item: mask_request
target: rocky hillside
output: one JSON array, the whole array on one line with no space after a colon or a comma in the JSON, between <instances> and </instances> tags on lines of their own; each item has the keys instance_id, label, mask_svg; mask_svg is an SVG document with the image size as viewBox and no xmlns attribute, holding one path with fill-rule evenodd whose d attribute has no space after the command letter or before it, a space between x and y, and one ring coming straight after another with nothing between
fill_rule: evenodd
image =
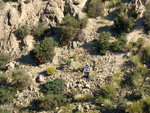
<instances>
[{"instance_id":1,"label":"rocky hillside","mask_svg":"<svg viewBox=\"0 0 150 113\"><path fill-rule=\"evenodd\" d=\"M36 45L37 45L44 39L37 40L34 33L30 33L23 38L19 39L17 33L18 28L24 25L28 25L30 31L32 32L36 26L40 23L44 23L44 27L46 30L43 36L52 37L58 44L60 41L59 39L61 34L58 23L59 25L67 13L74 17L79 18L83 18L89 15L85 11L86 4L91 0L42 0L32 0L27 3L26 0L22 0L21 2L4 2L0 7L0 53L10 53L12 57L11 61L2 70L6 75L8 79L7 81L9 84L12 80L12 72L17 69L21 69L26 70L26 73L31 77L32 81L29 87L22 91L17 91L13 100L0 105L0 109L6 109L12 113L27 112L31 112L52 113L56 112L61 113L81 112L96 113L108 113L117 112L110 109L105 111L106 106L102 104L101 108L94 99L94 101L87 102L71 101L68 98L68 104L64 106L60 107L57 106L54 110L43 111L37 110L33 107L33 101L40 97L44 97L44 93L41 90L43 85L49 81L55 80L57 78L63 78L66 82L66 90L65 94L66 98L70 94L72 94L74 89L78 95L93 95L94 98L96 92L103 86L101 85L107 82L107 78L111 77L114 73L118 73L123 69L125 62L130 61L131 51L124 50L123 52L115 52L111 51L112 47L105 55L101 55L97 50L98 37L101 32L105 31L109 31L111 33L110 42L114 42L118 34L113 31L112 28L116 16L117 4L107 1L103 2L105 8L103 16L99 16L95 18L88 18L88 22L86 26L82 30L81 38L83 36L85 40L81 42L75 40L71 41L69 45L63 46L58 46L54 49L56 54L51 62L50 61L40 65L37 65L34 61L30 53ZM131 31L127 33L127 44L131 42L136 42L138 38L142 37L146 42L149 41L149 35L145 33L143 25L145 8L149 0L121 0L126 7L126 12L130 14L133 9L138 16L134 21L134 25ZM81 70L86 66L87 61L90 65L90 79L82 78L83 75ZM48 76L45 70L52 65L56 69L55 74ZM74 58L69 71L66 64L68 59ZM126 73L133 71L128 69ZM122 71L120 76L125 75Z\"/></svg>"}]
</instances>

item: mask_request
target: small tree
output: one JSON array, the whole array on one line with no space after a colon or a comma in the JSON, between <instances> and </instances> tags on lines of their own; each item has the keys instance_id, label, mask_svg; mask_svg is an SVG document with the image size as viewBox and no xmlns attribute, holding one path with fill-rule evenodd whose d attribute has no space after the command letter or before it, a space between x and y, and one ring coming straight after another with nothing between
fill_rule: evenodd
<instances>
[{"instance_id":1,"label":"small tree","mask_svg":"<svg viewBox=\"0 0 150 113\"><path fill-rule=\"evenodd\" d=\"M25 25L21 26L21 27L17 29L17 36L20 40L21 39L25 37L30 34L30 31L28 25Z\"/></svg>"},{"instance_id":2,"label":"small tree","mask_svg":"<svg viewBox=\"0 0 150 113\"><path fill-rule=\"evenodd\" d=\"M65 82L67 82L63 79L57 78L55 80L48 82L44 85L44 91L47 95L47 93L56 94L60 94L64 93L64 92L66 88Z\"/></svg>"},{"instance_id":3,"label":"small tree","mask_svg":"<svg viewBox=\"0 0 150 113\"><path fill-rule=\"evenodd\" d=\"M36 39L38 39L44 36L45 33L48 28L47 29L44 25L46 24L39 22L38 25L33 28L32 33Z\"/></svg>"},{"instance_id":4,"label":"small tree","mask_svg":"<svg viewBox=\"0 0 150 113\"><path fill-rule=\"evenodd\" d=\"M109 32L104 32L100 33L99 37L98 46L98 50L100 53L101 54L105 54L107 50L108 51L109 50L109 46L110 46L109 40L111 35Z\"/></svg>"},{"instance_id":5,"label":"small tree","mask_svg":"<svg viewBox=\"0 0 150 113\"><path fill-rule=\"evenodd\" d=\"M30 76L29 76L25 70L21 70L19 69L14 71L13 70L12 77L13 77L12 82L11 81L12 86L16 87L16 90L17 88L20 92L21 91L27 88L31 85L32 81Z\"/></svg>"},{"instance_id":6,"label":"small tree","mask_svg":"<svg viewBox=\"0 0 150 113\"><path fill-rule=\"evenodd\" d=\"M7 53L0 53L0 69L3 69L6 65L11 59L11 55Z\"/></svg>"},{"instance_id":7,"label":"small tree","mask_svg":"<svg viewBox=\"0 0 150 113\"><path fill-rule=\"evenodd\" d=\"M62 46L67 45L69 44L72 39L76 36L79 30L80 26L79 22L73 17L70 16L70 14L67 14L64 18L62 22L59 27L60 29L61 35L60 39L60 43Z\"/></svg>"},{"instance_id":8,"label":"small tree","mask_svg":"<svg viewBox=\"0 0 150 113\"><path fill-rule=\"evenodd\" d=\"M103 16L104 12L104 6L101 1L102 0L92 0L87 4L86 9L87 12L89 17L96 18L98 16Z\"/></svg>"},{"instance_id":9,"label":"small tree","mask_svg":"<svg viewBox=\"0 0 150 113\"><path fill-rule=\"evenodd\" d=\"M114 21L113 30L118 33L126 32L130 32L131 31L134 24L134 19L132 17L128 18L127 14L126 14L120 13L122 14L118 14Z\"/></svg>"},{"instance_id":10,"label":"small tree","mask_svg":"<svg viewBox=\"0 0 150 113\"><path fill-rule=\"evenodd\" d=\"M57 47L57 43L51 38L45 37L41 44L38 44L32 51L32 55L34 59L34 60L37 64L41 64L45 63L49 61L52 61L54 56L55 56L55 52L54 51L56 45Z\"/></svg>"}]
</instances>

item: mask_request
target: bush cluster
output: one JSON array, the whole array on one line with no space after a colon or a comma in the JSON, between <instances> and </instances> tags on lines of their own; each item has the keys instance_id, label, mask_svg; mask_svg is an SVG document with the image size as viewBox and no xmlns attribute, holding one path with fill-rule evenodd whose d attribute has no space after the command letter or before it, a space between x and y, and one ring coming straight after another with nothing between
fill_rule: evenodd
<instances>
[{"instance_id":1,"label":"bush cluster","mask_svg":"<svg viewBox=\"0 0 150 113\"><path fill-rule=\"evenodd\" d=\"M112 43L112 50L115 52L122 52L125 47L126 43L127 43L126 34L122 34L121 37L120 35L116 41Z\"/></svg>"},{"instance_id":2,"label":"bush cluster","mask_svg":"<svg viewBox=\"0 0 150 113\"><path fill-rule=\"evenodd\" d=\"M17 29L17 37L20 39L22 39L31 33L30 32L28 25L24 25L20 27Z\"/></svg>"},{"instance_id":3,"label":"bush cluster","mask_svg":"<svg viewBox=\"0 0 150 113\"><path fill-rule=\"evenodd\" d=\"M45 97L41 97L35 100L34 103L34 107L40 111L42 111L55 110L57 106L58 107L65 105L67 102L66 98L63 97L65 96L59 95L46 95Z\"/></svg>"},{"instance_id":4,"label":"bush cluster","mask_svg":"<svg viewBox=\"0 0 150 113\"><path fill-rule=\"evenodd\" d=\"M58 107L65 105L67 102L66 98L63 95L63 94L66 89L65 80L58 78L54 79L56 80L50 81L48 82L43 85L43 91L45 95L44 97L37 98L34 102L34 107L40 111L46 110L45 111L51 110L55 110L57 106Z\"/></svg>"},{"instance_id":5,"label":"bush cluster","mask_svg":"<svg viewBox=\"0 0 150 113\"><path fill-rule=\"evenodd\" d=\"M43 91L47 94L49 93L52 94L63 94L66 89L65 80L60 78L56 78L55 80L51 81L50 81L45 84L44 85Z\"/></svg>"},{"instance_id":6,"label":"bush cluster","mask_svg":"<svg viewBox=\"0 0 150 113\"><path fill-rule=\"evenodd\" d=\"M104 54L109 50L110 44L109 40L111 35L109 32L103 32L99 34L98 47L98 51L101 53L99 54Z\"/></svg>"},{"instance_id":7,"label":"bush cluster","mask_svg":"<svg viewBox=\"0 0 150 113\"><path fill-rule=\"evenodd\" d=\"M120 33L127 32L127 33L131 31L134 24L134 19L132 17L128 18L127 14L121 14L117 15L117 16L114 21L113 30L118 33Z\"/></svg>"},{"instance_id":8,"label":"bush cluster","mask_svg":"<svg viewBox=\"0 0 150 113\"><path fill-rule=\"evenodd\" d=\"M57 44L51 37L47 38L49 37L45 37L43 41L39 44L32 50L31 55L33 56L34 62L38 64L42 64L48 62L48 61L52 61L54 56L55 56L55 54L54 50L57 45Z\"/></svg>"},{"instance_id":9,"label":"bush cluster","mask_svg":"<svg viewBox=\"0 0 150 113\"><path fill-rule=\"evenodd\" d=\"M122 33L126 32L127 33L131 31L134 24L134 18L132 17L128 17L128 15L126 11L127 10L125 5L124 4L120 4L120 5L117 10L116 14L116 18L114 20L113 30L118 33Z\"/></svg>"},{"instance_id":10,"label":"bush cluster","mask_svg":"<svg viewBox=\"0 0 150 113\"><path fill-rule=\"evenodd\" d=\"M60 41L60 45L62 46L70 44L71 41L76 37L80 30L84 28L86 26L88 19L86 17L82 19L75 19L75 18L70 16L70 14L67 14L63 19L63 20L59 26L60 32L61 32Z\"/></svg>"},{"instance_id":11,"label":"bush cluster","mask_svg":"<svg viewBox=\"0 0 150 113\"><path fill-rule=\"evenodd\" d=\"M31 85L32 81L31 77L29 76L25 70L21 70L19 69L12 72L12 80L11 85L17 89L17 90L22 91L27 88Z\"/></svg>"},{"instance_id":12,"label":"bush cluster","mask_svg":"<svg viewBox=\"0 0 150 113\"><path fill-rule=\"evenodd\" d=\"M103 16L104 12L104 6L102 2L102 0L90 0L90 2L88 2L87 6L86 4L86 11L89 17L94 18L96 18L98 16Z\"/></svg>"},{"instance_id":13,"label":"bush cluster","mask_svg":"<svg viewBox=\"0 0 150 113\"><path fill-rule=\"evenodd\" d=\"M0 69L4 69L6 65L11 59L11 55L7 53L0 53Z\"/></svg>"}]
</instances>

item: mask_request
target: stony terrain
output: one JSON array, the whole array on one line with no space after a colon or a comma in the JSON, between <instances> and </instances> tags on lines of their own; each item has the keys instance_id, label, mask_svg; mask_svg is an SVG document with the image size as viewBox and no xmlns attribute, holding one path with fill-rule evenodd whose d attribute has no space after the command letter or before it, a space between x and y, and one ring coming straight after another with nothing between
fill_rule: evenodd
<instances>
[{"instance_id":1,"label":"stony terrain","mask_svg":"<svg viewBox=\"0 0 150 113\"><path fill-rule=\"evenodd\" d=\"M20 8L18 9L18 3L7 3L0 11L0 35L1 33L0 40L0 52L6 51L10 53L15 59L8 64L8 69L5 73L10 73L13 69L19 65L20 68L25 69L29 73L32 78L33 82L30 88L20 93L19 91L15 96L19 96L12 103L8 103L0 106L0 108L8 108L13 111L13 110L17 112L17 105L21 105L25 107L29 106L31 101L36 98L42 95L40 91L40 85L44 83L48 80L52 80L59 77L64 78L67 82L67 90L69 91L73 88L79 88L83 94L89 94L91 93L101 86L101 84L105 82L106 77L110 76L114 73L119 72L123 64L127 59L125 57L126 53L113 53L109 52L104 56L99 55L96 48L98 33L101 32L101 29L106 29L104 30L109 31L109 27L113 25L113 20L109 19L105 19L100 17L93 19L89 18L87 26L83 29L83 33L86 38L86 42L79 42L73 41L69 46L61 47L63 48L57 47L56 50L56 54L52 62L51 62L37 66L35 66L31 58L29 53L35 45L35 42L32 35L27 36L24 40L21 41L16 38L15 34L15 30L21 25L28 23L31 28L37 24L39 20L46 22L47 27L50 27L52 31L54 26L56 26L56 20L60 23L64 15L63 13L65 5L65 1L61 0L56 0L42 1L32 0L32 2L28 4L20 3ZM132 32L127 35L128 41L134 41L135 38L144 37L149 38L144 33L142 26L142 16L144 5L146 1L140 2L143 0L134 0L135 4L133 2L128 5L135 5L141 14L141 15L137 21L135 26ZM81 0L80 5L76 6L72 4L72 1L68 2L71 8L71 13L74 15L79 15L79 17L84 17L86 14L82 12L84 6L87 0ZM85 65L87 61L91 66L89 71L91 78L88 82L85 78L80 78L84 75L76 69L86 66ZM76 54L78 58L72 62L71 69L67 70L66 60ZM56 69L56 73L51 76L46 76L46 68L53 65ZM106 12L106 16L113 18L113 16L111 17L110 13L113 12L113 8ZM112 42L116 38L112 37ZM21 49L22 42L24 46ZM54 12L54 15L51 13Z\"/></svg>"}]
</instances>

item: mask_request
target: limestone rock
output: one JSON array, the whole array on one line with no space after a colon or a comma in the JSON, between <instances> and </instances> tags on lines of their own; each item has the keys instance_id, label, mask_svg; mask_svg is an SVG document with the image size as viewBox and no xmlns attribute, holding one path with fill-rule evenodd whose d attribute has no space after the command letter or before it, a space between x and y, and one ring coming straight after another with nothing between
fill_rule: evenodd
<instances>
[{"instance_id":1,"label":"limestone rock","mask_svg":"<svg viewBox=\"0 0 150 113\"><path fill-rule=\"evenodd\" d=\"M11 9L8 13L8 17L9 25L14 26L16 28L17 28L19 23L18 22L19 16L17 10L15 8L11 8Z\"/></svg>"},{"instance_id":2,"label":"limestone rock","mask_svg":"<svg viewBox=\"0 0 150 113\"><path fill-rule=\"evenodd\" d=\"M45 80L43 76L41 75L39 75L36 80L36 81L41 83L45 82Z\"/></svg>"},{"instance_id":3,"label":"limestone rock","mask_svg":"<svg viewBox=\"0 0 150 113\"><path fill-rule=\"evenodd\" d=\"M76 41L73 41L72 45L73 49L77 48L78 46Z\"/></svg>"}]
</instances>

